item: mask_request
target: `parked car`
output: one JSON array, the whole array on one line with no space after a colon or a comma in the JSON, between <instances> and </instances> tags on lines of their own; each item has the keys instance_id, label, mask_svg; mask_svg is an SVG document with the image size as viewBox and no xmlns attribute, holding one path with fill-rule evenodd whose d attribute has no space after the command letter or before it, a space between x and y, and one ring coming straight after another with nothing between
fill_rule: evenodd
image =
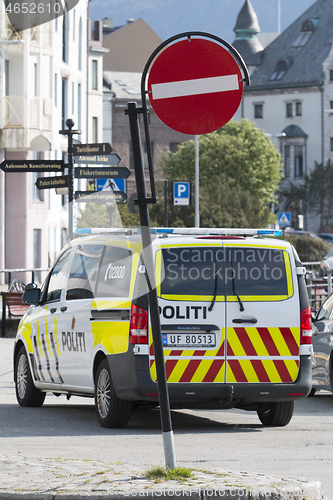
<instances>
[{"instance_id":1,"label":"parked car","mask_svg":"<svg viewBox=\"0 0 333 500\"><path fill-rule=\"evenodd\" d=\"M313 351L314 349L312 360L312 390L310 395L314 394L316 390L321 389L332 391L333 389L333 294L331 294L323 304L313 319Z\"/></svg>"},{"instance_id":2,"label":"parked car","mask_svg":"<svg viewBox=\"0 0 333 500\"><path fill-rule=\"evenodd\" d=\"M333 244L333 234L331 233L318 233L318 236L324 240L330 243L331 244Z\"/></svg>"}]
</instances>

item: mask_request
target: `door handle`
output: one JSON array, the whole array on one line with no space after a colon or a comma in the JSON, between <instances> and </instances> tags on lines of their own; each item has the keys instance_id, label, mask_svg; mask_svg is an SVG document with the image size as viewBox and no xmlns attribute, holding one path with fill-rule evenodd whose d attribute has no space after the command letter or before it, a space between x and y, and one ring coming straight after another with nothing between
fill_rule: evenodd
<instances>
[{"instance_id":1,"label":"door handle","mask_svg":"<svg viewBox=\"0 0 333 500\"><path fill-rule=\"evenodd\" d=\"M61 312L63 312L67 311L67 306L63 306L60 308Z\"/></svg>"},{"instance_id":2,"label":"door handle","mask_svg":"<svg viewBox=\"0 0 333 500\"><path fill-rule=\"evenodd\" d=\"M257 323L257 319L255 318L236 318L232 320L232 322L237 324L248 323L254 324Z\"/></svg>"},{"instance_id":3,"label":"door handle","mask_svg":"<svg viewBox=\"0 0 333 500\"><path fill-rule=\"evenodd\" d=\"M57 310L57 308L51 308L50 311L51 313L55 313Z\"/></svg>"}]
</instances>

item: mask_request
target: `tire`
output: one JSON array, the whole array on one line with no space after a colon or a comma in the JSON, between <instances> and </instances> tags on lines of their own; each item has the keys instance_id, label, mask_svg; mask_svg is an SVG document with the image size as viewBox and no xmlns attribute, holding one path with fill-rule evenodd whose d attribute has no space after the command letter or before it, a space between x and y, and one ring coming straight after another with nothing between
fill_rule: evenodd
<instances>
[{"instance_id":1,"label":"tire","mask_svg":"<svg viewBox=\"0 0 333 500\"><path fill-rule=\"evenodd\" d=\"M294 401L287 402L269 403L263 409L258 411L257 413L260 420L264 426L286 426L290 421L293 415L294 405Z\"/></svg>"},{"instance_id":2,"label":"tire","mask_svg":"<svg viewBox=\"0 0 333 500\"><path fill-rule=\"evenodd\" d=\"M130 418L132 409L132 402L121 400L116 395L113 387L111 373L108 361L104 358L101 362L97 370L95 381L95 407L98 421L102 427L109 428L122 428L126 426Z\"/></svg>"},{"instance_id":3,"label":"tire","mask_svg":"<svg viewBox=\"0 0 333 500\"><path fill-rule=\"evenodd\" d=\"M310 391L310 392L307 397L312 397L314 396L316 392L316 388L312 388Z\"/></svg>"},{"instance_id":4,"label":"tire","mask_svg":"<svg viewBox=\"0 0 333 500\"><path fill-rule=\"evenodd\" d=\"M35 387L32 378L27 355L25 348L21 346L16 359L15 364L14 375L16 394L17 400L20 406L25 407L41 407L44 401L46 394Z\"/></svg>"}]
</instances>

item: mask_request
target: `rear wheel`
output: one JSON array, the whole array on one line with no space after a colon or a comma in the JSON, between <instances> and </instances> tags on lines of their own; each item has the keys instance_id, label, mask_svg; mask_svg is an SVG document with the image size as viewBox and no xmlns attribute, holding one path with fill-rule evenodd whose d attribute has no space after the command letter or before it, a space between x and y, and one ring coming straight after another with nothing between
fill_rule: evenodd
<instances>
[{"instance_id":1,"label":"rear wheel","mask_svg":"<svg viewBox=\"0 0 333 500\"><path fill-rule=\"evenodd\" d=\"M260 420L264 426L286 426L290 421L292 417L294 408L294 401L290 401L288 402L283 402L269 403L262 409L257 412L258 416Z\"/></svg>"},{"instance_id":2,"label":"rear wheel","mask_svg":"<svg viewBox=\"0 0 333 500\"><path fill-rule=\"evenodd\" d=\"M316 388L312 388L310 391L310 392L307 397L312 397L314 396L316 392Z\"/></svg>"},{"instance_id":3,"label":"rear wheel","mask_svg":"<svg viewBox=\"0 0 333 500\"><path fill-rule=\"evenodd\" d=\"M116 395L113 387L110 369L108 361L105 358L100 364L96 373L95 386L95 406L98 420L101 426L108 428L118 428L125 427L130 419L132 407L132 402L121 400Z\"/></svg>"},{"instance_id":4,"label":"rear wheel","mask_svg":"<svg viewBox=\"0 0 333 500\"><path fill-rule=\"evenodd\" d=\"M27 354L23 345L19 351L15 364L14 376L16 393L17 400L21 407L41 407L45 399L46 394L35 387L32 378L29 365Z\"/></svg>"}]
</instances>

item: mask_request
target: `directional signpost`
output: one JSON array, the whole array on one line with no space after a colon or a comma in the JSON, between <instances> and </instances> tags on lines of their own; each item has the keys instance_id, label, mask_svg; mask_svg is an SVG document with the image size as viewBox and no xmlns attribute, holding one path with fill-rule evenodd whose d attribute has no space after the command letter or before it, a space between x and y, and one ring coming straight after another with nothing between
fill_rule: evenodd
<instances>
[{"instance_id":1,"label":"directional signpost","mask_svg":"<svg viewBox=\"0 0 333 500\"><path fill-rule=\"evenodd\" d=\"M63 160L5 160L0 165L0 167L5 173L18 172L63 172L65 165Z\"/></svg>"},{"instance_id":2,"label":"directional signpost","mask_svg":"<svg viewBox=\"0 0 333 500\"><path fill-rule=\"evenodd\" d=\"M118 154L112 153L114 154L104 155L84 155L74 156L74 163L79 164L103 164L109 166L116 166L121 160L121 159Z\"/></svg>"},{"instance_id":3,"label":"directional signpost","mask_svg":"<svg viewBox=\"0 0 333 500\"><path fill-rule=\"evenodd\" d=\"M65 176L47 177L42 177L38 178L35 184L38 189L43 189L60 188L64 188L68 187L68 177L66 174Z\"/></svg>"},{"instance_id":4,"label":"directional signpost","mask_svg":"<svg viewBox=\"0 0 333 500\"><path fill-rule=\"evenodd\" d=\"M111 203L115 201L119 204L125 203L127 198L126 194L122 191L75 191L75 198L76 202L82 202L87 203L92 202L104 204L102 203Z\"/></svg>"},{"instance_id":5,"label":"directional signpost","mask_svg":"<svg viewBox=\"0 0 333 500\"><path fill-rule=\"evenodd\" d=\"M80 155L110 155L113 149L109 143L94 143L92 144L73 144L73 153L75 156Z\"/></svg>"},{"instance_id":6,"label":"directional signpost","mask_svg":"<svg viewBox=\"0 0 333 500\"><path fill-rule=\"evenodd\" d=\"M118 168L112 167L108 168L106 167L75 167L74 172L75 178L90 178L88 179L102 178L109 179L107 178L118 179L127 179L131 174L130 170L125 167L116 167Z\"/></svg>"}]
</instances>

